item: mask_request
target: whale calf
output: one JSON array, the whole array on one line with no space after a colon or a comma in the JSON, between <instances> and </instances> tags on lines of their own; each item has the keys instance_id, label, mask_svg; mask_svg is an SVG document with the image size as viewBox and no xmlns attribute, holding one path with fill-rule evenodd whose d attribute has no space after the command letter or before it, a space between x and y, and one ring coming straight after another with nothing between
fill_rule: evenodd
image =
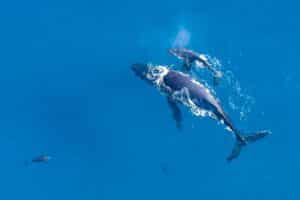
<instances>
[{"instance_id":1,"label":"whale calf","mask_svg":"<svg viewBox=\"0 0 300 200\"><path fill-rule=\"evenodd\" d=\"M272 133L266 130L260 131L250 134L243 135L233 124L221 106L219 102L209 89L199 82L188 75L179 71L172 70L166 66L153 66L149 64L139 64L133 64L131 68L135 74L137 76L159 90L162 94L166 96L169 105L173 113L173 117L175 120L178 128L181 128L182 116L179 106L179 104L183 105L189 108L194 115L199 116L207 116L212 118L225 125L227 130L235 137L235 144L231 153L227 158L228 162L238 157L243 147L250 143L252 143Z\"/></svg>"},{"instance_id":2,"label":"whale calf","mask_svg":"<svg viewBox=\"0 0 300 200\"><path fill-rule=\"evenodd\" d=\"M218 71L213 65L209 60L209 58L207 55L198 53L193 51L189 49L183 48L171 48L168 50L170 54L183 61L183 71L188 72L192 70L192 67L193 65L201 68L206 68L210 70L213 76L213 82L214 86L216 86L223 75L222 72Z\"/></svg>"}]
</instances>

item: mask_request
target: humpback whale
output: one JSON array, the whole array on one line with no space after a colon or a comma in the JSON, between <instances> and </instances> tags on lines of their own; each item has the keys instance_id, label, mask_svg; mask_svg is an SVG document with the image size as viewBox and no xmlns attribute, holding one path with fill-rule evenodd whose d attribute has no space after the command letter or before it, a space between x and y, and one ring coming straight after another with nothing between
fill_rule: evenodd
<instances>
[{"instance_id":1,"label":"humpback whale","mask_svg":"<svg viewBox=\"0 0 300 200\"><path fill-rule=\"evenodd\" d=\"M45 163L49 162L52 158L51 156L45 155L41 155L37 156L33 158L29 161L25 161L25 165L28 166L31 164L38 163Z\"/></svg>"},{"instance_id":2,"label":"humpback whale","mask_svg":"<svg viewBox=\"0 0 300 200\"><path fill-rule=\"evenodd\" d=\"M38 163L47 162L50 160L51 160L51 156L45 155L42 155L38 156L32 159L32 162Z\"/></svg>"},{"instance_id":3,"label":"humpback whale","mask_svg":"<svg viewBox=\"0 0 300 200\"><path fill-rule=\"evenodd\" d=\"M217 85L219 80L222 76L222 73L216 69L215 68L211 63L208 56L204 54L200 54L193 51L189 49L183 48L171 48L168 50L170 54L176 57L181 60L183 60L183 71L184 71L188 72L192 70L192 66L194 65L201 68L206 68L210 70L213 76L213 83L215 86Z\"/></svg>"},{"instance_id":4,"label":"humpback whale","mask_svg":"<svg viewBox=\"0 0 300 200\"><path fill-rule=\"evenodd\" d=\"M179 71L173 70L166 66L157 65L156 67L149 64L133 64L131 68L135 74L137 76L159 90L162 94L166 96L169 105L173 113L173 117L175 120L178 128L181 128L182 117L179 105L183 105L189 108L191 112L197 116L207 116L216 120L225 125L226 129L235 137L235 144L230 154L227 158L227 161L231 161L238 157L243 147L258 140L272 133L266 130L256 132L249 134L242 134L233 124L217 99L211 92L210 90L198 81L186 74Z\"/></svg>"}]
</instances>

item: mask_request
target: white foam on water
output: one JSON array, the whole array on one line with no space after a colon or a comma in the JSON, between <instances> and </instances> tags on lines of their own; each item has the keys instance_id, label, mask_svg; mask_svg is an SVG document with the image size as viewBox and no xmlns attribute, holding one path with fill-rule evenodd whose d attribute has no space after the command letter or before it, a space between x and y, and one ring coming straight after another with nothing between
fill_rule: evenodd
<instances>
[{"instance_id":1,"label":"white foam on water","mask_svg":"<svg viewBox=\"0 0 300 200\"><path fill-rule=\"evenodd\" d=\"M201 117L211 117L212 115L213 114L209 111L199 108L193 101L190 97L190 96L189 92L187 88L183 88L182 90L174 92L172 96L172 98L180 102L189 108L192 113L196 116Z\"/></svg>"},{"instance_id":2,"label":"white foam on water","mask_svg":"<svg viewBox=\"0 0 300 200\"><path fill-rule=\"evenodd\" d=\"M206 70L203 70L202 67L197 66L194 68L196 73L191 74L198 79L200 79L203 84L209 89L214 96L216 96L216 89L222 88L222 96L228 97L222 100L223 105L226 104L235 112L237 112L240 120L245 120L248 116L251 111L252 106L255 104L255 99L251 96L247 94L245 90L241 87L240 83L232 71L226 70L219 59L206 54L205 56L208 58L208 62L211 64L211 68L214 70L214 75L216 78L220 78L220 85L215 88L211 87L212 83L211 77L211 73Z\"/></svg>"},{"instance_id":3,"label":"white foam on water","mask_svg":"<svg viewBox=\"0 0 300 200\"><path fill-rule=\"evenodd\" d=\"M252 111L252 107L255 103L255 99L251 96L246 93L242 88L239 81L236 78L232 71L226 71L224 77L225 82L223 82L223 87L225 84L226 89L228 98L227 99L229 107L234 111L239 113L239 116L240 120L246 120L248 116L251 111Z\"/></svg>"}]
</instances>

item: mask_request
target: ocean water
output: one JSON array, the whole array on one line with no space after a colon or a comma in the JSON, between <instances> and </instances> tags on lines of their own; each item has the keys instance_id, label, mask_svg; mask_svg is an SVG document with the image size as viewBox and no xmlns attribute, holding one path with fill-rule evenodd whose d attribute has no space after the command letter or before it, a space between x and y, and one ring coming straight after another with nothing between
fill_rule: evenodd
<instances>
[{"instance_id":1,"label":"ocean water","mask_svg":"<svg viewBox=\"0 0 300 200\"><path fill-rule=\"evenodd\" d=\"M204 1L189 0L181 1L130 1L60 0L30 1L13 0L0 2L0 133L1 155L0 176L1 199L26 199L35 200L72 199L107 200L200 199L263 200L300 199L299 191L300 167L298 123L300 80L297 76L300 72L298 60L300 45L299 2L290 0ZM263 140L246 147L238 159L229 164L225 160L232 148L234 142L230 134L213 120L196 118L184 109L184 127L182 132L177 130L166 101L156 90L135 77L130 68L131 63L140 62L179 66L179 62L167 53L167 49L175 45L187 47L210 55L219 59L228 76L214 91L238 128L247 131L269 129L274 133ZM52 159L47 163L35 163L28 165L23 164L41 154L51 155Z\"/></svg>"}]
</instances>

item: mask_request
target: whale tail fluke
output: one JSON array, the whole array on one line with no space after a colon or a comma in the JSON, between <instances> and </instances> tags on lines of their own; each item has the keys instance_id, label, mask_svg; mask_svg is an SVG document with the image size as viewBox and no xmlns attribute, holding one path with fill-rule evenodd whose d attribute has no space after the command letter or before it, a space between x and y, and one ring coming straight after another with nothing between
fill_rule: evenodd
<instances>
[{"instance_id":1,"label":"whale tail fluke","mask_svg":"<svg viewBox=\"0 0 300 200\"><path fill-rule=\"evenodd\" d=\"M246 135L244 136L238 133L236 133L236 139L235 146L234 146L232 151L230 155L227 157L227 161L229 161L229 162L238 157L243 147L247 145L248 144L252 143L265 137L266 136L272 134L270 133L272 132L264 130L266 131L260 131L253 134Z\"/></svg>"}]
</instances>

